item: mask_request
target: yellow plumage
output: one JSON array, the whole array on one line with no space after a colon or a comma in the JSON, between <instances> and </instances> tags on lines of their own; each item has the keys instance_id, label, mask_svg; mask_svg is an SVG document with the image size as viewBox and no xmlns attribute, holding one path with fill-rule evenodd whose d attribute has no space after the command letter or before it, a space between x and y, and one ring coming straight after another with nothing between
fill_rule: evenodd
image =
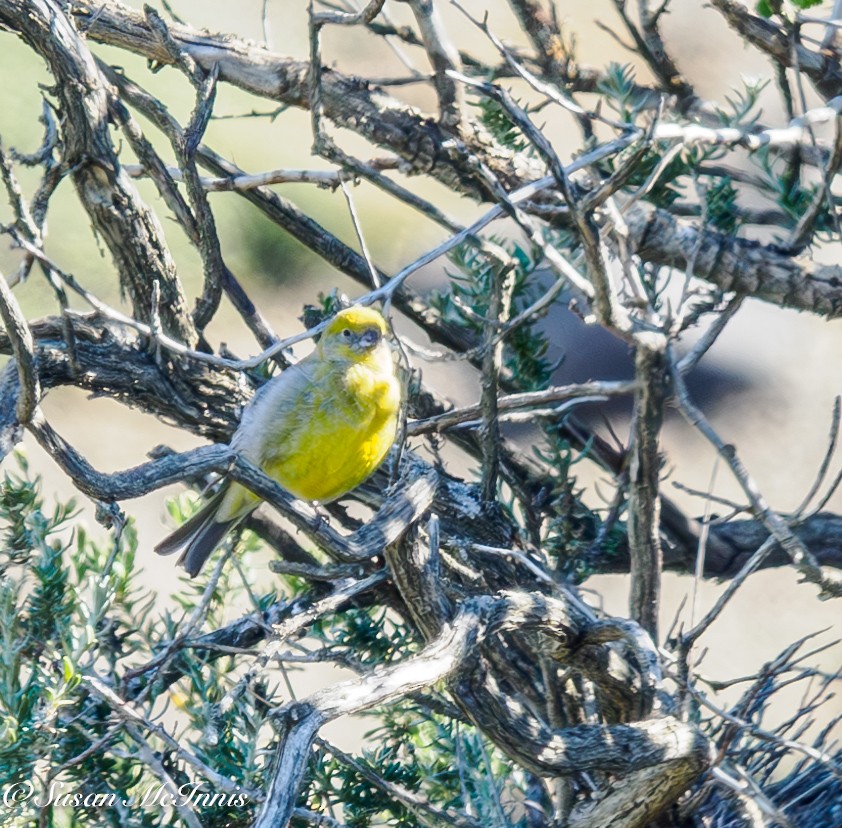
<instances>
[{"instance_id":1,"label":"yellow plumage","mask_svg":"<svg viewBox=\"0 0 842 828\"><path fill-rule=\"evenodd\" d=\"M339 312L327 327L312 354L262 387L246 410L230 445L296 497L321 503L330 502L355 488L373 473L386 456L394 440L400 403L400 391L391 352L384 338L387 330L384 318L373 308L352 307ZM259 505L260 499L241 485L230 482L201 511L155 548L162 555L186 547L179 561L194 576L228 531Z\"/></svg>"}]
</instances>

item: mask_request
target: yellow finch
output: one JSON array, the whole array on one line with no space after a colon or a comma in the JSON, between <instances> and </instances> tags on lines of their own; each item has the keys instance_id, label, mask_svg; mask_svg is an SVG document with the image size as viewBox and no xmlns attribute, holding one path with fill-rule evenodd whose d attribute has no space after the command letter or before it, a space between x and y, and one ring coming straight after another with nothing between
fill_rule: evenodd
<instances>
[{"instance_id":1,"label":"yellow finch","mask_svg":"<svg viewBox=\"0 0 842 828\"><path fill-rule=\"evenodd\" d=\"M380 312L368 307L353 307L340 311L327 326L313 353L263 386L246 409L230 444L239 454L256 465L294 496L310 501L325 503L336 499L358 486L378 468L394 442L401 392L390 349L384 338L388 329ZM259 505L260 498L238 483L226 482L203 508L155 548L160 555L184 549L178 562L194 577L225 535Z\"/></svg>"}]
</instances>

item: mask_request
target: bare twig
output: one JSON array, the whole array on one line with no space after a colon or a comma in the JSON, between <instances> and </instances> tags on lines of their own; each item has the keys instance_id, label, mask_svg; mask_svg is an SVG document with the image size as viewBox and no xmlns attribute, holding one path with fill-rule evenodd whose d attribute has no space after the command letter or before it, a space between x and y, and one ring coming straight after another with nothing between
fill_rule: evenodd
<instances>
[{"instance_id":1,"label":"bare twig","mask_svg":"<svg viewBox=\"0 0 842 828\"><path fill-rule=\"evenodd\" d=\"M366 243L365 238L354 203L352 196L344 180L341 184L341 188L347 204L352 222L360 247L360 251L364 258L368 267L371 278L372 287L376 289L381 287L380 273L374 265L372 261L369 249Z\"/></svg>"},{"instance_id":2,"label":"bare twig","mask_svg":"<svg viewBox=\"0 0 842 828\"><path fill-rule=\"evenodd\" d=\"M585 397L605 397L626 396L633 393L636 387L634 382L618 381L614 382L599 382L562 386L556 386L540 391L500 396L496 403L497 412L501 413L557 402ZM437 414L424 420L411 421L408 425L407 432L410 437L427 433L442 432L461 423L478 419L483 415L482 403Z\"/></svg>"},{"instance_id":3,"label":"bare twig","mask_svg":"<svg viewBox=\"0 0 842 828\"><path fill-rule=\"evenodd\" d=\"M667 51L658 26L659 18L668 5L669 0L665 0L659 9L654 11L650 9L648 0L639 0L638 5L640 28L633 22L627 12L627 4L625 0L614 0L614 4L636 46L636 50L646 61L658 79L663 91L678 96L681 108L688 108L694 103L696 96L692 86L682 75L673 59Z\"/></svg>"},{"instance_id":4,"label":"bare twig","mask_svg":"<svg viewBox=\"0 0 842 828\"><path fill-rule=\"evenodd\" d=\"M842 397L836 396L834 402L827 448L813 483L801 502L792 513L795 520L801 517L820 488L826 476L836 449L839 435L840 421L842 414ZM830 486L832 491L835 486Z\"/></svg>"},{"instance_id":5,"label":"bare twig","mask_svg":"<svg viewBox=\"0 0 842 828\"><path fill-rule=\"evenodd\" d=\"M619 306L609 280L597 229L591 216L579 210L568 180L567 173L547 139L534 125L524 110L515 103L505 90L494 84L480 83L458 73L450 72L454 77L498 101L537 149L549 167L558 189L563 195L579 233L588 267L589 281L585 280L554 248L546 243L530 218L512 202L489 169L481 167L483 175L495 197L544 255L552 267L592 300L601 323L623 334L629 331L629 322Z\"/></svg>"},{"instance_id":6,"label":"bare twig","mask_svg":"<svg viewBox=\"0 0 842 828\"><path fill-rule=\"evenodd\" d=\"M112 256L123 287L131 298L137 319L148 322L152 314L147 287L152 278L159 278L162 292L162 318L166 334L190 346L196 341L196 333L186 309L185 297L175 274L175 267L158 220L141 200L133 184L121 169L109 132L109 86L95 63L85 42L62 6L49 0L23 8L16 4L0 3L0 23L19 34L47 63L56 81L55 89L63 116L61 122L66 161L86 211Z\"/></svg>"},{"instance_id":7,"label":"bare twig","mask_svg":"<svg viewBox=\"0 0 842 828\"><path fill-rule=\"evenodd\" d=\"M250 189L278 184L299 183L307 183L322 187L335 188L340 186L343 180L341 173L334 170L310 170L278 169L252 174L245 174L226 177L212 177L200 176L199 181L203 189L209 192L224 192ZM142 164L124 164L123 169L133 178L152 177L152 172ZM167 167L166 169L173 181L180 182L185 179L179 167ZM387 168L393 165L384 160L376 164L381 168Z\"/></svg>"},{"instance_id":8,"label":"bare twig","mask_svg":"<svg viewBox=\"0 0 842 828\"><path fill-rule=\"evenodd\" d=\"M724 329L734 316L741 306L744 297L738 294L728 304L723 311L718 314L713 321L690 351L680 359L677 366L681 374L685 375L693 369L712 346Z\"/></svg>"},{"instance_id":9,"label":"bare twig","mask_svg":"<svg viewBox=\"0 0 842 828\"><path fill-rule=\"evenodd\" d=\"M821 95L827 99L838 94L840 78L842 74L838 55L829 50L812 50L803 45L797 45L793 50L787 29L774 21L752 13L746 6L733 0L711 0L711 5L720 12L729 25L758 50L768 55L784 67L794 68L793 59L797 60L797 65L810 79Z\"/></svg>"},{"instance_id":10,"label":"bare twig","mask_svg":"<svg viewBox=\"0 0 842 828\"><path fill-rule=\"evenodd\" d=\"M441 17L433 0L409 0L423 43L434 72L434 84L438 98L440 119L443 126L450 130L458 130L462 119L462 109L464 105L458 86L448 74L449 70L458 70L460 66L459 54L446 32Z\"/></svg>"}]
</instances>

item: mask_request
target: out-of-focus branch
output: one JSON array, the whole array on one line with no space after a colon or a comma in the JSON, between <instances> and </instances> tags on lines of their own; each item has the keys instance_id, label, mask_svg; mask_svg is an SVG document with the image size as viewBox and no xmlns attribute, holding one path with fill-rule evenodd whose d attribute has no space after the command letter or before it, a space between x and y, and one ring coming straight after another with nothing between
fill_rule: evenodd
<instances>
[{"instance_id":1,"label":"out-of-focus branch","mask_svg":"<svg viewBox=\"0 0 842 828\"><path fill-rule=\"evenodd\" d=\"M677 401L683 415L711 444L728 465L741 487L750 504L754 516L761 521L790 557L793 564L806 580L819 586L825 596L842 597L842 575L836 572L823 569L782 517L771 509L737 454L734 446L725 443L690 398L683 377L673 364L670 368Z\"/></svg>"},{"instance_id":2,"label":"out-of-focus branch","mask_svg":"<svg viewBox=\"0 0 842 828\"><path fill-rule=\"evenodd\" d=\"M321 25L327 24L353 26L364 24L369 24L376 19L382 10L386 0L370 0L367 4L356 13L349 13L338 11L328 11L320 12L314 16L316 24Z\"/></svg>"},{"instance_id":3,"label":"out-of-focus branch","mask_svg":"<svg viewBox=\"0 0 842 828\"><path fill-rule=\"evenodd\" d=\"M721 580L735 577L757 549L770 537L768 530L758 520L736 520L711 525L704 563L703 577ZM842 569L842 516L824 512L812 515L793 530L822 568ZM693 573L697 548L693 536L689 535L684 543L678 544L667 539L663 544L664 570L682 573ZM628 573L630 568L630 558L627 543L623 541L609 554L600 555L587 561L593 573ZM771 550L757 565L757 569L779 568L791 565L791 559L778 543L773 543ZM662 509L662 531L666 533L668 529L664 526Z\"/></svg>"},{"instance_id":4,"label":"out-of-focus branch","mask_svg":"<svg viewBox=\"0 0 842 828\"><path fill-rule=\"evenodd\" d=\"M517 17L522 27L529 37L539 56L539 63L544 73L552 76L566 74L570 59L565 46L560 28L554 14L549 13L537 0L509 0L509 4Z\"/></svg>"},{"instance_id":5,"label":"out-of-focus branch","mask_svg":"<svg viewBox=\"0 0 842 828\"><path fill-rule=\"evenodd\" d=\"M638 51L648 64L658 79L663 90L677 96L680 110L685 111L696 103L696 95L692 86L682 74L674 60L667 50L659 28L659 21L670 0L663 0L658 11L652 12L648 0L638 0L639 28L628 15L626 0L614 0L614 4L629 33L633 38Z\"/></svg>"}]
</instances>

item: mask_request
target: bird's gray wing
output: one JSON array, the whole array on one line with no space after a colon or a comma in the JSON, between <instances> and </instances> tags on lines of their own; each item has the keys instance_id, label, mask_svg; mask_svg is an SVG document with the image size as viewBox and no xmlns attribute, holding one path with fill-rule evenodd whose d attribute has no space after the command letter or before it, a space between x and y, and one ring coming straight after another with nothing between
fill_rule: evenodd
<instances>
[{"instance_id":1,"label":"bird's gray wing","mask_svg":"<svg viewBox=\"0 0 842 828\"><path fill-rule=\"evenodd\" d=\"M271 438L272 456L283 457L283 446L296 442L290 439L299 428L306 427L313 409L313 362L306 358L263 385L244 411L239 425L230 446L251 462L259 465L266 456L267 440Z\"/></svg>"}]
</instances>

